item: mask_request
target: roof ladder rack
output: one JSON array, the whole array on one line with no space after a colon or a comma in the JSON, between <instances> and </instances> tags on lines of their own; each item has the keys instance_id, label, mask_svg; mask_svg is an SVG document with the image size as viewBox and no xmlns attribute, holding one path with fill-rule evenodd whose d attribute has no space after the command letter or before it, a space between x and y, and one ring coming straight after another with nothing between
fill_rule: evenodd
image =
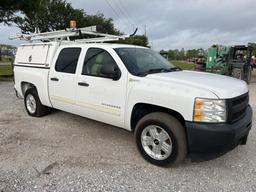
<instances>
[{"instance_id":1,"label":"roof ladder rack","mask_svg":"<svg viewBox=\"0 0 256 192\"><path fill-rule=\"evenodd\" d=\"M137 30L136 28L135 32L131 35L119 35L121 36L101 33L97 32L98 26L88 26L90 27L78 28L68 28L65 30L61 30L49 32L39 33L18 34L16 36L10 37L9 38L10 40L17 39L29 41L31 42L36 41L59 41L66 40L70 41L70 37L73 37L85 35L95 36L95 38L86 38L73 40L76 42L81 43L107 42L108 41L116 41L127 38L136 34Z\"/></svg>"}]
</instances>

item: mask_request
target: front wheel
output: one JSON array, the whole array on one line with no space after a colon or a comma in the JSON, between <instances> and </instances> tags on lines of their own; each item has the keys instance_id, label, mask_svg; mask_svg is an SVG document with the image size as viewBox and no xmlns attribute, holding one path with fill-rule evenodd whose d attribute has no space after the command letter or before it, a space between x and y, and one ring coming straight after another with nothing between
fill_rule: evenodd
<instances>
[{"instance_id":1,"label":"front wheel","mask_svg":"<svg viewBox=\"0 0 256 192\"><path fill-rule=\"evenodd\" d=\"M173 165L177 164L184 160L187 154L187 144L185 132L184 128L178 120L172 116L168 114L160 112L156 112L147 115L142 118L138 123L135 130L135 137L137 146L142 155L145 159L153 164L160 166Z\"/></svg>"}]
</instances>

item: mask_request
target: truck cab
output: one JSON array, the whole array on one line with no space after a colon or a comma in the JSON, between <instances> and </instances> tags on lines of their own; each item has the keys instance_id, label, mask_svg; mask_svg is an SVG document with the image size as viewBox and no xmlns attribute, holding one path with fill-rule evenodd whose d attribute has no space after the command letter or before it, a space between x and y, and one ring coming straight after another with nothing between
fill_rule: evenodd
<instances>
[{"instance_id":1,"label":"truck cab","mask_svg":"<svg viewBox=\"0 0 256 192\"><path fill-rule=\"evenodd\" d=\"M133 132L138 149L144 158L151 163L161 166L171 165L179 163L188 155L205 155L210 154L220 155L232 149L240 144L245 144L251 127L252 117L252 111L249 105L249 97L247 84L241 80L214 74L182 70L171 64L156 52L148 48L133 45L98 43L53 42L31 43L21 45L18 49L14 63L15 89L18 95L24 99L25 108L30 116L40 117L49 113L50 109L54 108L123 128Z\"/></svg>"}]
</instances>

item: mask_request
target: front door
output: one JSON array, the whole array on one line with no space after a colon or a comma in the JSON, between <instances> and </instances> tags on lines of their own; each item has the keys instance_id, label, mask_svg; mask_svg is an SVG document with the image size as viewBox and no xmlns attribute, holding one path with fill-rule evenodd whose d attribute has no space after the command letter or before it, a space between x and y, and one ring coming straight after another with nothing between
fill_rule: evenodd
<instances>
[{"instance_id":1,"label":"front door","mask_svg":"<svg viewBox=\"0 0 256 192\"><path fill-rule=\"evenodd\" d=\"M114 80L106 75L103 74L102 71L103 66L112 66L121 73L122 66L116 62L112 55L115 54L113 50L108 51L102 48L89 48L85 56L83 66L80 73L77 78L77 96L76 100L77 106L79 110L84 116L121 127L124 126L124 109L126 97L126 93L127 73L123 72L119 79Z\"/></svg>"}]
</instances>

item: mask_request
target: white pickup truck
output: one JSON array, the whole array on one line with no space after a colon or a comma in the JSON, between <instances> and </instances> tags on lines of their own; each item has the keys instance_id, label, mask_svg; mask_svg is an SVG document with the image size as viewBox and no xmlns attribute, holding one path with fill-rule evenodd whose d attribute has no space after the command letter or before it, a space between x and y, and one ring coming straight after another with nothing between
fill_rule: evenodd
<instances>
[{"instance_id":1,"label":"white pickup truck","mask_svg":"<svg viewBox=\"0 0 256 192\"><path fill-rule=\"evenodd\" d=\"M240 144L245 144L251 127L252 117L252 110L248 103L249 99L247 84L240 80L224 76L206 73L182 70L169 63L157 53L148 48L130 45L97 43L64 43L51 41L53 42L30 43L24 44L18 48L14 65L15 89L18 96L24 98L25 107L29 115L39 117L48 113L50 108L54 108L120 127L133 132L139 150L145 159L154 164L162 166L176 164L180 162L188 155L206 158L213 155L218 156L232 149Z\"/></svg>"}]
</instances>

